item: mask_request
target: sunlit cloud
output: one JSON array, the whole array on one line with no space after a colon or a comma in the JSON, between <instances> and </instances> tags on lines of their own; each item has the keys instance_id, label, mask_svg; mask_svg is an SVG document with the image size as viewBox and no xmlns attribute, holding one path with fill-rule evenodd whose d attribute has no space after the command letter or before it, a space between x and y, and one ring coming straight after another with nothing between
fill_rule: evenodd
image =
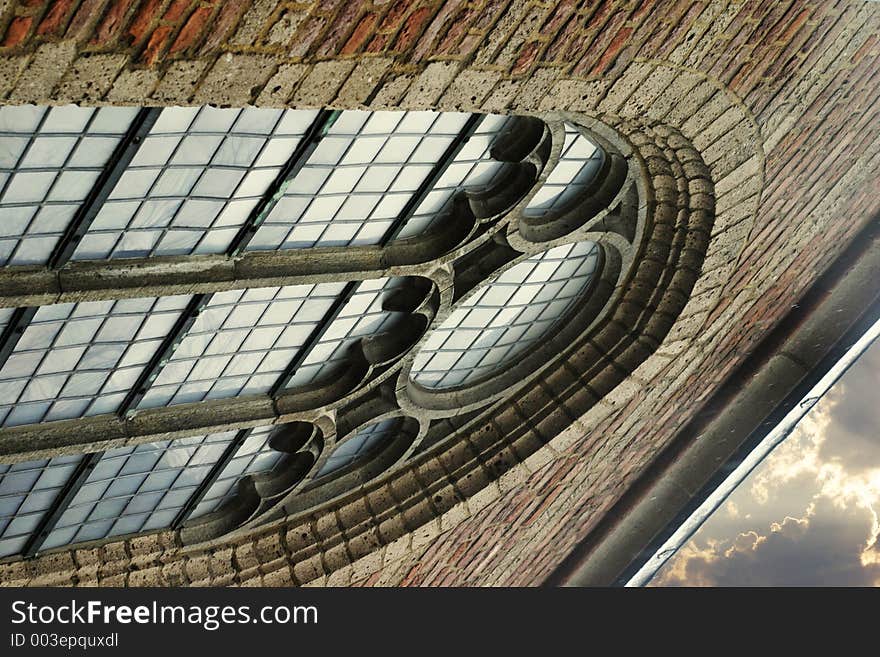
<instances>
[{"instance_id":1,"label":"sunlit cloud","mask_svg":"<svg viewBox=\"0 0 880 657\"><path fill-rule=\"evenodd\" d=\"M880 345L875 344L802 420L787 439L770 454L664 568L651 585L695 585L817 583L880 585L880 440L880 412L875 399L880 380Z\"/></svg>"}]
</instances>

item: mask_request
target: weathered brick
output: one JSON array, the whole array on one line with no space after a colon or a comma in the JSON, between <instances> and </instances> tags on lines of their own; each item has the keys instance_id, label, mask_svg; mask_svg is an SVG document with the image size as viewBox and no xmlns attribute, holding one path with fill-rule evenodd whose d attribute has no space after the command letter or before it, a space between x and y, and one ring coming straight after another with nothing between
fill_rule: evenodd
<instances>
[{"instance_id":1,"label":"weathered brick","mask_svg":"<svg viewBox=\"0 0 880 657\"><path fill-rule=\"evenodd\" d=\"M102 20L98 25L91 42L96 45L109 45L116 39L117 39L124 29L129 12L136 4L134 0L114 0L105 14Z\"/></svg>"},{"instance_id":2,"label":"weathered brick","mask_svg":"<svg viewBox=\"0 0 880 657\"><path fill-rule=\"evenodd\" d=\"M308 64L283 64L278 70L267 82L257 100L258 104L269 106L279 106L284 105L298 84L305 76L311 68Z\"/></svg>"},{"instance_id":3,"label":"weathered brick","mask_svg":"<svg viewBox=\"0 0 880 657\"><path fill-rule=\"evenodd\" d=\"M357 106L366 104L376 89L380 84L385 74L390 68L393 60L386 58L372 58L359 63L355 68L340 90L335 100L335 104L346 106Z\"/></svg>"},{"instance_id":4,"label":"weathered brick","mask_svg":"<svg viewBox=\"0 0 880 657\"><path fill-rule=\"evenodd\" d=\"M205 29L208 25L214 11L214 6L204 5L198 7L189 17L179 32L174 42L169 49L169 54L176 54L182 51L195 48L200 43L204 36Z\"/></svg>"},{"instance_id":5,"label":"weathered brick","mask_svg":"<svg viewBox=\"0 0 880 657\"><path fill-rule=\"evenodd\" d=\"M155 101L162 103L182 104L188 101L195 91L196 86L207 65L206 61L190 60L181 60L173 62L160 79L159 83L151 97Z\"/></svg>"},{"instance_id":6,"label":"weathered brick","mask_svg":"<svg viewBox=\"0 0 880 657\"><path fill-rule=\"evenodd\" d=\"M7 29L2 43L2 47L14 47L20 45L28 36L34 21L33 16L16 16L10 23Z\"/></svg>"},{"instance_id":7,"label":"weathered brick","mask_svg":"<svg viewBox=\"0 0 880 657\"><path fill-rule=\"evenodd\" d=\"M159 11L162 4L162 0L144 0L139 6L137 13L135 14L128 31L132 44L139 44L149 37L151 29L160 18Z\"/></svg>"},{"instance_id":8,"label":"weathered brick","mask_svg":"<svg viewBox=\"0 0 880 657\"><path fill-rule=\"evenodd\" d=\"M219 58L199 87L196 97L198 102L212 102L223 105L239 105L248 104L253 100L276 70L276 64L273 58L263 55L246 55L242 54Z\"/></svg>"},{"instance_id":9,"label":"weathered brick","mask_svg":"<svg viewBox=\"0 0 880 657\"><path fill-rule=\"evenodd\" d=\"M340 54L347 55L355 53L363 47L369 36L370 36L378 18L376 14L368 14L361 19L340 51Z\"/></svg>"},{"instance_id":10,"label":"weathered brick","mask_svg":"<svg viewBox=\"0 0 880 657\"><path fill-rule=\"evenodd\" d=\"M56 0L50 6L48 11L40 23L37 29L37 34L42 35L47 35L60 33L65 26L70 13L75 3L74 0Z\"/></svg>"},{"instance_id":11,"label":"weathered brick","mask_svg":"<svg viewBox=\"0 0 880 657\"><path fill-rule=\"evenodd\" d=\"M87 39L98 20L100 20L103 11L109 0L83 0L78 6L70 21L65 34L65 38L80 39L87 40Z\"/></svg>"},{"instance_id":12,"label":"weathered brick","mask_svg":"<svg viewBox=\"0 0 880 657\"><path fill-rule=\"evenodd\" d=\"M21 74L15 87L10 95L12 99L32 102L47 98L64 74L76 54L75 45L71 42L45 43L38 48L33 58L25 70Z\"/></svg>"},{"instance_id":13,"label":"weathered brick","mask_svg":"<svg viewBox=\"0 0 880 657\"><path fill-rule=\"evenodd\" d=\"M166 26L160 26L152 32L140 57L140 61L148 66L155 64L161 57L170 40L173 28Z\"/></svg>"},{"instance_id":14,"label":"weathered brick","mask_svg":"<svg viewBox=\"0 0 880 657\"><path fill-rule=\"evenodd\" d=\"M245 12L249 7L249 3L242 1L237 1L233 2L221 2L221 7L219 11L212 21L210 31L201 49L200 54L205 54L216 51L227 39L234 29Z\"/></svg>"},{"instance_id":15,"label":"weathered brick","mask_svg":"<svg viewBox=\"0 0 880 657\"><path fill-rule=\"evenodd\" d=\"M410 14L407 18L394 43L393 50L400 52L406 52L413 46L430 18L432 13L431 9L427 7L423 7Z\"/></svg>"},{"instance_id":16,"label":"weathered brick","mask_svg":"<svg viewBox=\"0 0 880 657\"><path fill-rule=\"evenodd\" d=\"M126 54L96 54L80 56L73 62L64 78L59 85L57 93L59 99L74 102L85 100L91 102L102 100L109 90L117 75L128 59Z\"/></svg>"},{"instance_id":17,"label":"weathered brick","mask_svg":"<svg viewBox=\"0 0 880 657\"><path fill-rule=\"evenodd\" d=\"M294 94L293 101L296 105L311 106L319 106L329 103L335 96L354 68L354 62L344 61L327 61L316 64Z\"/></svg>"},{"instance_id":18,"label":"weathered brick","mask_svg":"<svg viewBox=\"0 0 880 657\"><path fill-rule=\"evenodd\" d=\"M435 483L431 468L418 468L419 479L370 490L367 500L378 525L346 527L346 544L339 542L337 518L327 514L317 537L308 525L285 532L286 547L297 551L295 579L307 584L535 584L606 514L621 494L796 300L878 206L871 174L878 167L877 19L875 3L717 2L535 2L531 0L341 3L222 2L214 3L91 0L45 4L19 4L4 39L8 49L0 60L0 96L10 93L10 101L108 101L135 104L204 102L273 105L415 107L493 111L572 111L602 118L643 150L656 201L654 229L685 247L670 286L684 297L650 298L662 310L643 328L648 337L625 348L620 335L595 339L619 365L592 361L584 348L571 356L590 363L595 382L581 372L572 385L549 380L544 393L522 397L519 416L499 413L495 435L469 435L473 448L439 455L449 482ZM167 584L186 583L188 570L172 541L140 553L139 541L117 542L94 552L77 550L72 563L39 558L36 565L4 564L0 568L3 583ZM267 547L260 535L235 539L224 557L191 554L193 584L288 584L294 581L275 543ZM127 57L141 54L156 69L126 68ZM391 491L414 498L429 489L401 514ZM636 315L644 301L621 304L618 319ZM675 220L701 224L703 232L673 229ZM684 298L691 300L678 321L668 312ZM695 251L712 232L702 270ZM535 425L549 443L534 451ZM459 494L472 497L437 518ZM597 403L591 384L610 393ZM679 169L659 165L674 154ZM623 365L636 375L620 384ZM659 356L643 357L662 339ZM191 59L162 62L167 53ZM660 259L654 241L645 254ZM689 214L677 205L707 208ZM505 469L519 459L525 466Z\"/></svg>"}]
</instances>

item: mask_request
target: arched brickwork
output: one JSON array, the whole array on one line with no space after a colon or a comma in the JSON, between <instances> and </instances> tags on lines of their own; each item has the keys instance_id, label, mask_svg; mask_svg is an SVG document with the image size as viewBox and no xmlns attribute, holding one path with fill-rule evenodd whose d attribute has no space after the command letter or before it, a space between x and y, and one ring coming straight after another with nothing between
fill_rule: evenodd
<instances>
[{"instance_id":1,"label":"arched brickwork","mask_svg":"<svg viewBox=\"0 0 880 657\"><path fill-rule=\"evenodd\" d=\"M591 528L826 265L877 207L877 182L869 172L878 165L877 31L880 9L867 3L679 2L670 7L651 2L545 3L490 1L466 7L458 2L315 3L310 7L274 2L87 2L0 3L6 33L0 69L0 91L9 102L201 103L506 111L602 122L625 134L653 176L670 177L669 197L713 218L705 257L683 309L651 356L586 388L574 354L566 368L546 373L541 384L497 407L479 427L463 425L449 447L305 515L288 518L205 545L183 548L169 532L0 566L4 584L538 584ZM652 170L652 157L678 162L677 171ZM709 175L689 175L701 161Z\"/></svg>"}]
</instances>

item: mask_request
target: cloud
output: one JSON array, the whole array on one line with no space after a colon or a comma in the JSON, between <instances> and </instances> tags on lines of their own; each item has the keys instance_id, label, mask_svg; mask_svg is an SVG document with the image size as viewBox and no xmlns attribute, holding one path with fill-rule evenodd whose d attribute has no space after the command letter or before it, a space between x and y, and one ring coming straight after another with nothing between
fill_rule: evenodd
<instances>
[{"instance_id":1,"label":"cloud","mask_svg":"<svg viewBox=\"0 0 880 657\"><path fill-rule=\"evenodd\" d=\"M798 425L789 437L742 483L725 504L725 513L716 512L656 576L651 585L764 585L880 585L880 434L880 410L876 402L876 392L880 385L880 343L874 344Z\"/></svg>"},{"instance_id":2,"label":"cloud","mask_svg":"<svg viewBox=\"0 0 880 657\"><path fill-rule=\"evenodd\" d=\"M859 360L822 401L828 405L829 427L819 455L823 461L839 462L847 471L857 472L880 467L880 414L877 407L878 390L880 390L880 343L875 343Z\"/></svg>"},{"instance_id":3,"label":"cloud","mask_svg":"<svg viewBox=\"0 0 880 657\"><path fill-rule=\"evenodd\" d=\"M870 521L862 511L854 507L842 512L827 500L813 508L812 514L799 518L789 516L760 532L753 530L741 533L729 540L711 540L703 547L692 541L682 548L678 556L652 581L651 586L790 586L811 585L880 586L880 552L873 550L874 563L864 563L863 556L864 539L870 527Z\"/></svg>"}]
</instances>

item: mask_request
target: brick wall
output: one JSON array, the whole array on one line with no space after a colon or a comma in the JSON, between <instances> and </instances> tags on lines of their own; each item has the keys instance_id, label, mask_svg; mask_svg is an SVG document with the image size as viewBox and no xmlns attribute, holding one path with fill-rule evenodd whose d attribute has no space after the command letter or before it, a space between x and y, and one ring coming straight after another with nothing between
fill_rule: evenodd
<instances>
[{"instance_id":1,"label":"brick wall","mask_svg":"<svg viewBox=\"0 0 880 657\"><path fill-rule=\"evenodd\" d=\"M697 147L713 173L719 214L703 273L686 309L659 350L611 394L529 458L460 497L465 499L431 518L414 521L393 541L377 533L365 547L343 539L340 546L300 560L300 546L324 541L320 516L301 527L275 526L198 550L181 550L167 533L0 567L4 583L427 584L537 584L579 542L870 217L880 210L880 40L880 4L862 1L626 0L541 2L536 0L322 0L318 2L137 0L0 1L0 98L5 102L215 103L308 106L434 108L511 112L571 111L613 123L621 117L675 127ZM539 411L515 407L520 425L539 432ZM345 524L341 510L325 512L332 525Z\"/></svg>"}]
</instances>

